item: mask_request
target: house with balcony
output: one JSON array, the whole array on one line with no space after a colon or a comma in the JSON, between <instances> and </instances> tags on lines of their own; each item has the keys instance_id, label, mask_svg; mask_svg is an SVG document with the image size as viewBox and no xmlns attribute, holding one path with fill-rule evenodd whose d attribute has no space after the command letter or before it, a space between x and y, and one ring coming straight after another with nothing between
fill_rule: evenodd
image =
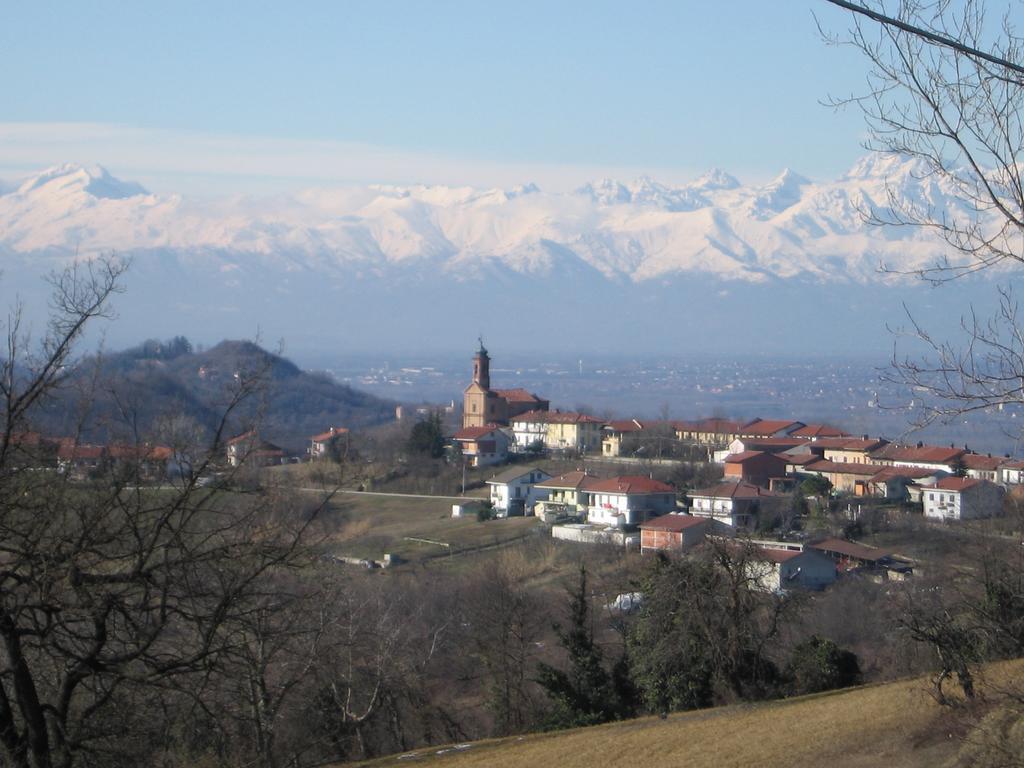
<instances>
[{"instance_id":1,"label":"house with balcony","mask_svg":"<svg viewBox=\"0 0 1024 768\"><path fill-rule=\"evenodd\" d=\"M472 467L482 467L507 462L512 438L508 431L496 425L492 424L478 427L464 427L453 436L453 440L460 446L462 454Z\"/></svg>"},{"instance_id":2,"label":"house with balcony","mask_svg":"<svg viewBox=\"0 0 1024 768\"><path fill-rule=\"evenodd\" d=\"M586 514L590 501L589 488L601 479L583 470L576 470L541 482L536 485L538 490L547 492L547 498L539 500L535 505L535 513L539 516L565 517L580 516Z\"/></svg>"},{"instance_id":3,"label":"house with balcony","mask_svg":"<svg viewBox=\"0 0 1024 768\"><path fill-rule=\"evenodd\" d=\"M538 467L532 466L528 467L516 466L499 473L486 481L490 491L490 500L497 515L501 517L531 514L537 502L548 498L550 490L538 488L538 484L551 479L551 475Z\"/></svg>"},{"instance_id":4,"label":"house with balcony","mask_svg":"<svg viewBox=\"0 0 1024 768\"><path fill-rule=\"evenodd\" d=\"M947 477L931 485L922 487L922 503L925 517L932 520L953 521L994 517L1002 514L1005 489L991 482L967 477Z\"/></svg>"},{"instance_id":5,"label":"house with balcony","mask_svg":"<svg viewBox=\"0 0 1024 768\"><path fill-rule=\"evenodd\" d=\"M706 518L720 522L734 529L755 527L761 504L778 500L780 495L751 483L733 479L707 488L690 491L688 495L690 506L689 511L691 515Z\"/></svg>"},{"instance_id":6,"label":"house with balcony","mask_svg":"<svg viewBox=\"0 0 1024 768\"><path fill-rule=\"evenodd\" d=\"M676 496L674 486L643 476L620 476L591 482L587 486L588 499L587 518L589 523L610 526L618 528L631 527L676 510Z\"/></svg>"}]
</instances>

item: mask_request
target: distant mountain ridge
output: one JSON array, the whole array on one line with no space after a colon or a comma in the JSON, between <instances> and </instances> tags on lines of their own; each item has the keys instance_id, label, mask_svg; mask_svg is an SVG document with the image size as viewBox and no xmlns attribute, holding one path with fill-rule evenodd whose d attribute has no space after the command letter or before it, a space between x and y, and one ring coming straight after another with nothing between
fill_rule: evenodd
<instances>
[{"instance_id":1,"label":"distant mountain ridge","mask_svg":"<svg viewBox=\"0 0 1024 768\"><path fill-rule=\"evenodd\" d=\"M880 264L911 273L948 256L943 243L921 229L873 227L863 223L863 210L887 207L890 192L919 206L960 216L972 213L944 181L926 174L918 161L870 155L834 181L811 181L788 169L767 184L746 185L717 168L690 183L673 187L649 178L594 181L568 193L548 193L529 183L508 190L437 186L375 186L308 190L297 194L201 200L150 192L101 168L66 164L41 173L0 195L0 287L7 296L22 295L35 323L42 323L47 298L41 277L73 259L112 251L131 260L124 293L114 303L125 322L110 327L118 343L179 332L204 340L259 335L287 339L290 349L371 351L466 348L481 331L500 348L534 348L539 338L550 351L691 349L769 352L836 347L866 351L890 346L885 329L905 321L901 307L919 297L925 316L952 323L970 300L991 301L965 282L940 297L909 279L881 273Z\"/></svg>"},{"instance_id":2,"label":"distant mountain ridge","mask_svg":"<svg viewBox=\"0 0 1024 768\"><path fill-rule=\"evenodd\" d=\"M518 273L543 276L558 270L559 262L574 261L609 278L643 281L699 271L729 280L763 281L767 277L807 277L819 281L874 282L880 260L906 271L932 264L943 252L933 239L913 229L883 232L862 223L861 210L887 204L887 184L901 197L941 210L969 214L952 189L926 174L918 161L889 157L867 157L834 182L813 182L788 169L766 185L746 186L718 168L689 184L671 188L645 176L628 184L610 178L590 183L569 194L549 194L530 184L511 190L446 187L370 187L312 191L265 200L237 198L201 205L176 195L153 195L136 183L119 180L102 168L67 164L47 170L0 196L0 247L12 253L87 254L107 250L141 254L159 250L187 263L199 256L219 262L220 269L230 273L238 258L258 259L263 266L285 271L307 269L346 276L414 269L441 269L458 279L477 279L495 264Z\"/></svg>"}]
</instances>

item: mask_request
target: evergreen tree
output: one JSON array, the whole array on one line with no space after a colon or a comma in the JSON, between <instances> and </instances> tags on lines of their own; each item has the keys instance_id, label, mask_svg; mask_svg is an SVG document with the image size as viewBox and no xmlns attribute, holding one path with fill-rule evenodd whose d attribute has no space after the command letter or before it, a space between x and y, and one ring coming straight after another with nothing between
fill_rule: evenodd
<instances>
[{"instance_id":1,"label":"evergreen tree","mask_svg":"<svg viewBox=\"0 0 1024 768\"><path fill-rule=\"evenodd\" d=\"M604 667L602 650L595 643L591 624L588 598L586 569L581 564L577 586L570 592L568 629L555 625L560 644L568 654L568 670L564 671L543 663L539 664L537 681L552 701L553 706L548 718L548 726L552 728L574 727L605 722L621 717L621 708L611 676Z\"/></svg>"}]
</instances>

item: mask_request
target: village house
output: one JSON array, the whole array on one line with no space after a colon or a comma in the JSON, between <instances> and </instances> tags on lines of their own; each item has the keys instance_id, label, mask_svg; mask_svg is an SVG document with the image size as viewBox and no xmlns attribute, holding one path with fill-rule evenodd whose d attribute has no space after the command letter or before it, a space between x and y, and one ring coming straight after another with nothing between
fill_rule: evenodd
<instances>
[{"instance_id":1,"label":"village house","mask_svg":"<svg viewBox=\"0 0 1024 768\"><path fill-rule=\"evenodd\" d=\"M329 459L334 460L339 460L347 454L349 434L349 429L340 427L330 427L327 431L311 437L308 452L311 460Z\"/></svg>"},{"instance_id":2,"label":"village house","mask_svg":"<svg viewBox=\"0 0 1024 768\"><path fill-rule=\"evenodd\" d=\"M786 476L786 460L772 453L761 451L746 451L742 453L726 456L724 464L724 475L726 480L743 481L767 488L771 479Z\"/></svg>"},{"instance_id":3,"label":"village house","mask_svg":"<svg viewBox=\"0 0 1024 768\"><path fill-rule=\"evenodd\" d=\"M510 425L513 435L513 450L519 453L527 453L531 451L544 450L547 434L547 411L529 411L514 417L510 420Z\"/></svg>"},{"instance_id":4,"label":"village house","mask_svg":"<svg viewBox=\"0 0 1024 768\"><path fill-rule=\"evenodd\" d=\"M790 436L794 432L806 426L802 422L786 420L767 420L756 418L741 427L739 437L748 438L778 438Z\"/></svg>"},{"instance_id":5,"label":"village house","mask_svg":"<svg viewBox=\"0 0 1024 768\"><path fill-rule=\"evenodd\" d=\"M108 455L106 447L101 445L77 444L73 439L62 440L57 450L57 467L58 471L80 478L86 477L100 470L106 466Z\"/></svg>"},{"instance_id":6,"label":"village house","mask_svg":"<svg viewBox=\"0 0 1024 768\"><path fill-rule=\"evenodd\" d=\"M926 445L918 441L917 446L907 446L891 443L877 450L871 452L870 457L873 463L884 465L918 467L945 471L950 474L955 474L962 465L962 459L968 453L966 449L959 449L953 446L949 447Z\"/></svg>"},{"instance_id":7,"label":"village house","mask_svg":"<svg viewBox=\"0 0 1024 768\"><path fill-rule=\"evenodd\" d=\"M622 441L627 436L636 434L644 430L644 424L636 419L628 420L613 420L603 426L601 443L603 456L610 457L618 457L622 455Z\"/></svg>"},{"instance_id":8,"label":"village house","mask_svg":"<svg viewBox=\"0 0 1024 768\"><path fill-rule=\"evenodd\" d=\"M537 489L548 493L548 498L540 500L535 507L537 515L577 516L586 513L590 501L589 488L600 479L582 470L575 470L536 484Z\"/></svg>"},{"instance_id":9,"label":"village house","mask_svg":"<svg viewBox=\"0 0 1024 768\"><path fill-rule=\"evenodd\" d=\"M990 454L986 455L967 453L960 459L962 468L967 477L994 482L1000 482L1000 466L1008 460L1004 457L994 457Z\"/></svg>"},{"instance_id":10,"label":"village house","mask_svg":"<svg viewBox=\"0 0 1024 768\"><path fill-rule=\"evenodd\" d=\"M839 571L847 571L858 568L872 568L877 567L892 557L890 552L854 542L836 538L827 538L807 545L803 549L813 549L831 558Z\"/></svg>"},{"instance_id":11,"label":"village house","mask_svg":"<svg viewBox=\"0 0 1024 768\"><path fill-rule=\"evenodd\" d=\"M964 520L994 517L1002 514L1005 490L1000 486L987 481L964 477L948 477L922 488L922 501L925 518L937 520Z\"/></svg>"},{"instance_id":12,"label":"village house","mask_svg":"<svg viewBox=\"0 0 1024 768\"><path fill-rule=\"evenodd\" d=\"M555 411L547 413L547 432L544 445L549 449L585 453L598 451L601 443L603 420L587 414Z\"/></svg>"},{"instance_id":13,"label":"village house","mask_svg":"<svg viewBox=\"0 0 1024 768\"><path fill-rule=\"evenodd\" d=\"M1000 466L998 480L1002 485L1017 485L1024 484L1024 460L1006 460Z\"/></svg>"},{"instance_id":14,"label":"village house","mask_svg":"<svg viewBox=\"0 0 1024 768\"><path fill-rule=\"evenodd\" d=\"M719 448L726 446L741 435L742 423L738 421L718 418L709 418L693 422L681 421L673 422L677 440L694 444Z\"/></svg>"},{"instance_id":15,"label":"village house","mask_svg":"<svg viewBox=\"0 0 1024 768\"><path fill-rule=\"evenodd\" d=\"M166 478L172 473L176 474L181 472L185 463L180 457L175 457L175 453L170 447L147 444L123 444L117 443L107 447L106 452L107 460L112 468L122 471L130 471L142 479L155 480Z\"/></svg>"},{"instance_id":16,"label":"village house","mask_svg":"<svg viewBox=\"0 0 1024 768\"><path fill-rule=\"evenodd\" d=\"M547 498L550 490L537 488L537 484L550 479L552 475L537 467L512 467L487 480L490 491L490 500L493 508L499 517L532 514L535 504L539 501Z\"/></svg>"},{"instance_id":17,"label":"village house","mask_svg":"<svg viewBox=\"0 0 1024 768\"><path fill-rule=\"evenodd\" d=\"M807 424L790 433L789 437L812 441L816 441L825 438L839 438L849 436L846 432L836 427L830 425L820 424Z\"/></svg>"},{"instance_id":18,"label":"village house","mask_svg":"<svg viewBox=\"0 0 1024 768\"><path fill-rule=\"evenodd\" d=\"M587 517L589 523L605 525L621 528L633 526L676 509L675 489L668 484L643 476L619 476L601 480L594 480L587 484L588 500Z\"/></svg>"},{"instance_id":19,"label":"village house","mask_svg":"<svg viewBox=\"0 0 1024 768\"><path fill-rule=\"evenodd\" d=\"M507 462L512 438L507 430L492 424L485 426L465 427L454 434L453 439L461 448L462 455L468 460L470 467L482 467Z\"/></svg>"},{"instance_id":20,"label":"village house","mask_svg":"<svg viewBox=\"0 0 1024 768\"><path fill-rule=\"evenodd\" d=\"M884 469L883 465L857 463L853 462L841 463L821 459L816 461L803 464L798 471L799 475L806 476L819 476L829 481L835 493L851 494L857 496L874 496L869 482Z\"/></svg>"},{"instance_id":21,"label":"village house","mask_svg":"<svg viewBox=\"0 0 1024 768\"><path fill-rule=\"evenodd\" d=\"M888 441L880 438L873 439L866 436L860 437L819 438L808 445L811 451L820 455L823 459L838 463L874 463L870 457L871 453L888 445Z\"/></svg>"},{"instance_id":22,"label":"village house","mask_svg":"<svg viewBox=\"0 0 1024 768\"><path fill-rule=\"evenodd\" d=\"M836 566L832 559L820 552L810 549L795 550L758 547L751 552L748 563L749 577L760 589L777 593L781 593L794 588L816 590L823 589L835 582L837 577Z\"/></svg>"},{"instance_id":23,"label":"village house","mask_svg":"<svg viewBox=\"0 0 1024 768\"><path fill-rule=\"evenodd\" d=\"M257 467L264 467L278 465L285 461L285 451L278 446L262 439L254 429L227 440L226 447L226 458L230 467L238 467L244 464Z\"/></svg>"},{"instance_id":24,"label":"village house","mask_svg":"<svg viewBox=\"0 0 1024 768\"><path fill-rule=\"evenodd\" d=\"M751 451L758 451L779 454L809 453L809 440L790 437L781 438L738 438L732 441L726 449L714 452L713 459L716 463L724 463L730 455L735 455Z\"/></svg>"},{"instance_id":25,"label":"village house","mask_svg":"<svg viewBox=\"0 0 1024 768\"><path fill-rule=\"evenodd\" d=\"M754 527L762 501L779 499L777 494L753 484L742 481L722 482L714 486L689 492L690 507L689 511L691 515L709 518L725 524L734 529Z\"/></svg>"},{"instance_id":26,"label":"village house","mask_svg":"<svg viewBox=\"0 0 1024 768\"><path fill-rule=\"evenodd\" d=\"M710 523L710 519L679 513L671 513L640 524L640 549L642 554L651 551L663 551L680 552L689 550L704 540L705 533Z\"/></svg>"},{"instance_id":27,"label":"village house","mask_svg":"<svg viewBox=\"0 0 1024 768\"><path fill-rule=\"evenodd\" d=\"M530 411L546 411L549 407L549 402L523 389L491 389L489 369L490 357L481 340L479 348L473 359L473 374L471 383L464 392L463 415L463 427L482 427L490 424L507 425L512 418Z\"/></svg>"},{"instance_id":28,"label":"village house","mask_svg":"<svg viewBox=\"0 0 1024 768\"><path fill-rule=\"evenodd\" d=\"M891 466L882 468L879 472L867 480L867 491L868 495L890 500L905 501L910 500L913 488L920 484L931 484L948 475L944 471L914 467L903 467Z\"/></svg>"},{"instance_id":29,"label":"village house","mask_svg":"<svg viewBox=\"0 0 1024 768\"><path fill-rule=\"evenodd\" d=\"M530 450L541 440L545 449L555 451L570 451L585 453L597 451L601 443L604 421L586 414L556 411L532 411L513 418L511 428L515 438L517 450L522 451Z\"/></svg>"}]
</instances>

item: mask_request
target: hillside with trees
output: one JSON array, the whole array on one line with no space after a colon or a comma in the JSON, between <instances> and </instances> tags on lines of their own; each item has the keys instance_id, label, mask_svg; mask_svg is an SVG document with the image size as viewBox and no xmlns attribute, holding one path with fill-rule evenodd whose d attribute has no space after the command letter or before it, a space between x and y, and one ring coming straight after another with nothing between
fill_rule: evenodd
<instances>
[{"instance_id":1,"label":"hillside with trees","mask_svg":"<svg viewBox=\"0 0 1024 768\"><path fill-rule=\"evenodd\" d=\"M303 371L289 360L248 341L223 341L210 349L198 350L184 337L179 336L165 342L150 340L124 351L85 357L76 363L66 382L36 415L37 427L52 435L80 434L86 440L151 439L166 429L167 421L188 422L191 428L205 434L216 428L228 393L247 379L261 380L260 396L249 399L233 415L227 431L240 432L257 423L263 433L287 449L302 450L309 436L334 425L356 428L375 426L393 419L394 404L339 383L326 374Z\"/></svg>"}]
</instances>

